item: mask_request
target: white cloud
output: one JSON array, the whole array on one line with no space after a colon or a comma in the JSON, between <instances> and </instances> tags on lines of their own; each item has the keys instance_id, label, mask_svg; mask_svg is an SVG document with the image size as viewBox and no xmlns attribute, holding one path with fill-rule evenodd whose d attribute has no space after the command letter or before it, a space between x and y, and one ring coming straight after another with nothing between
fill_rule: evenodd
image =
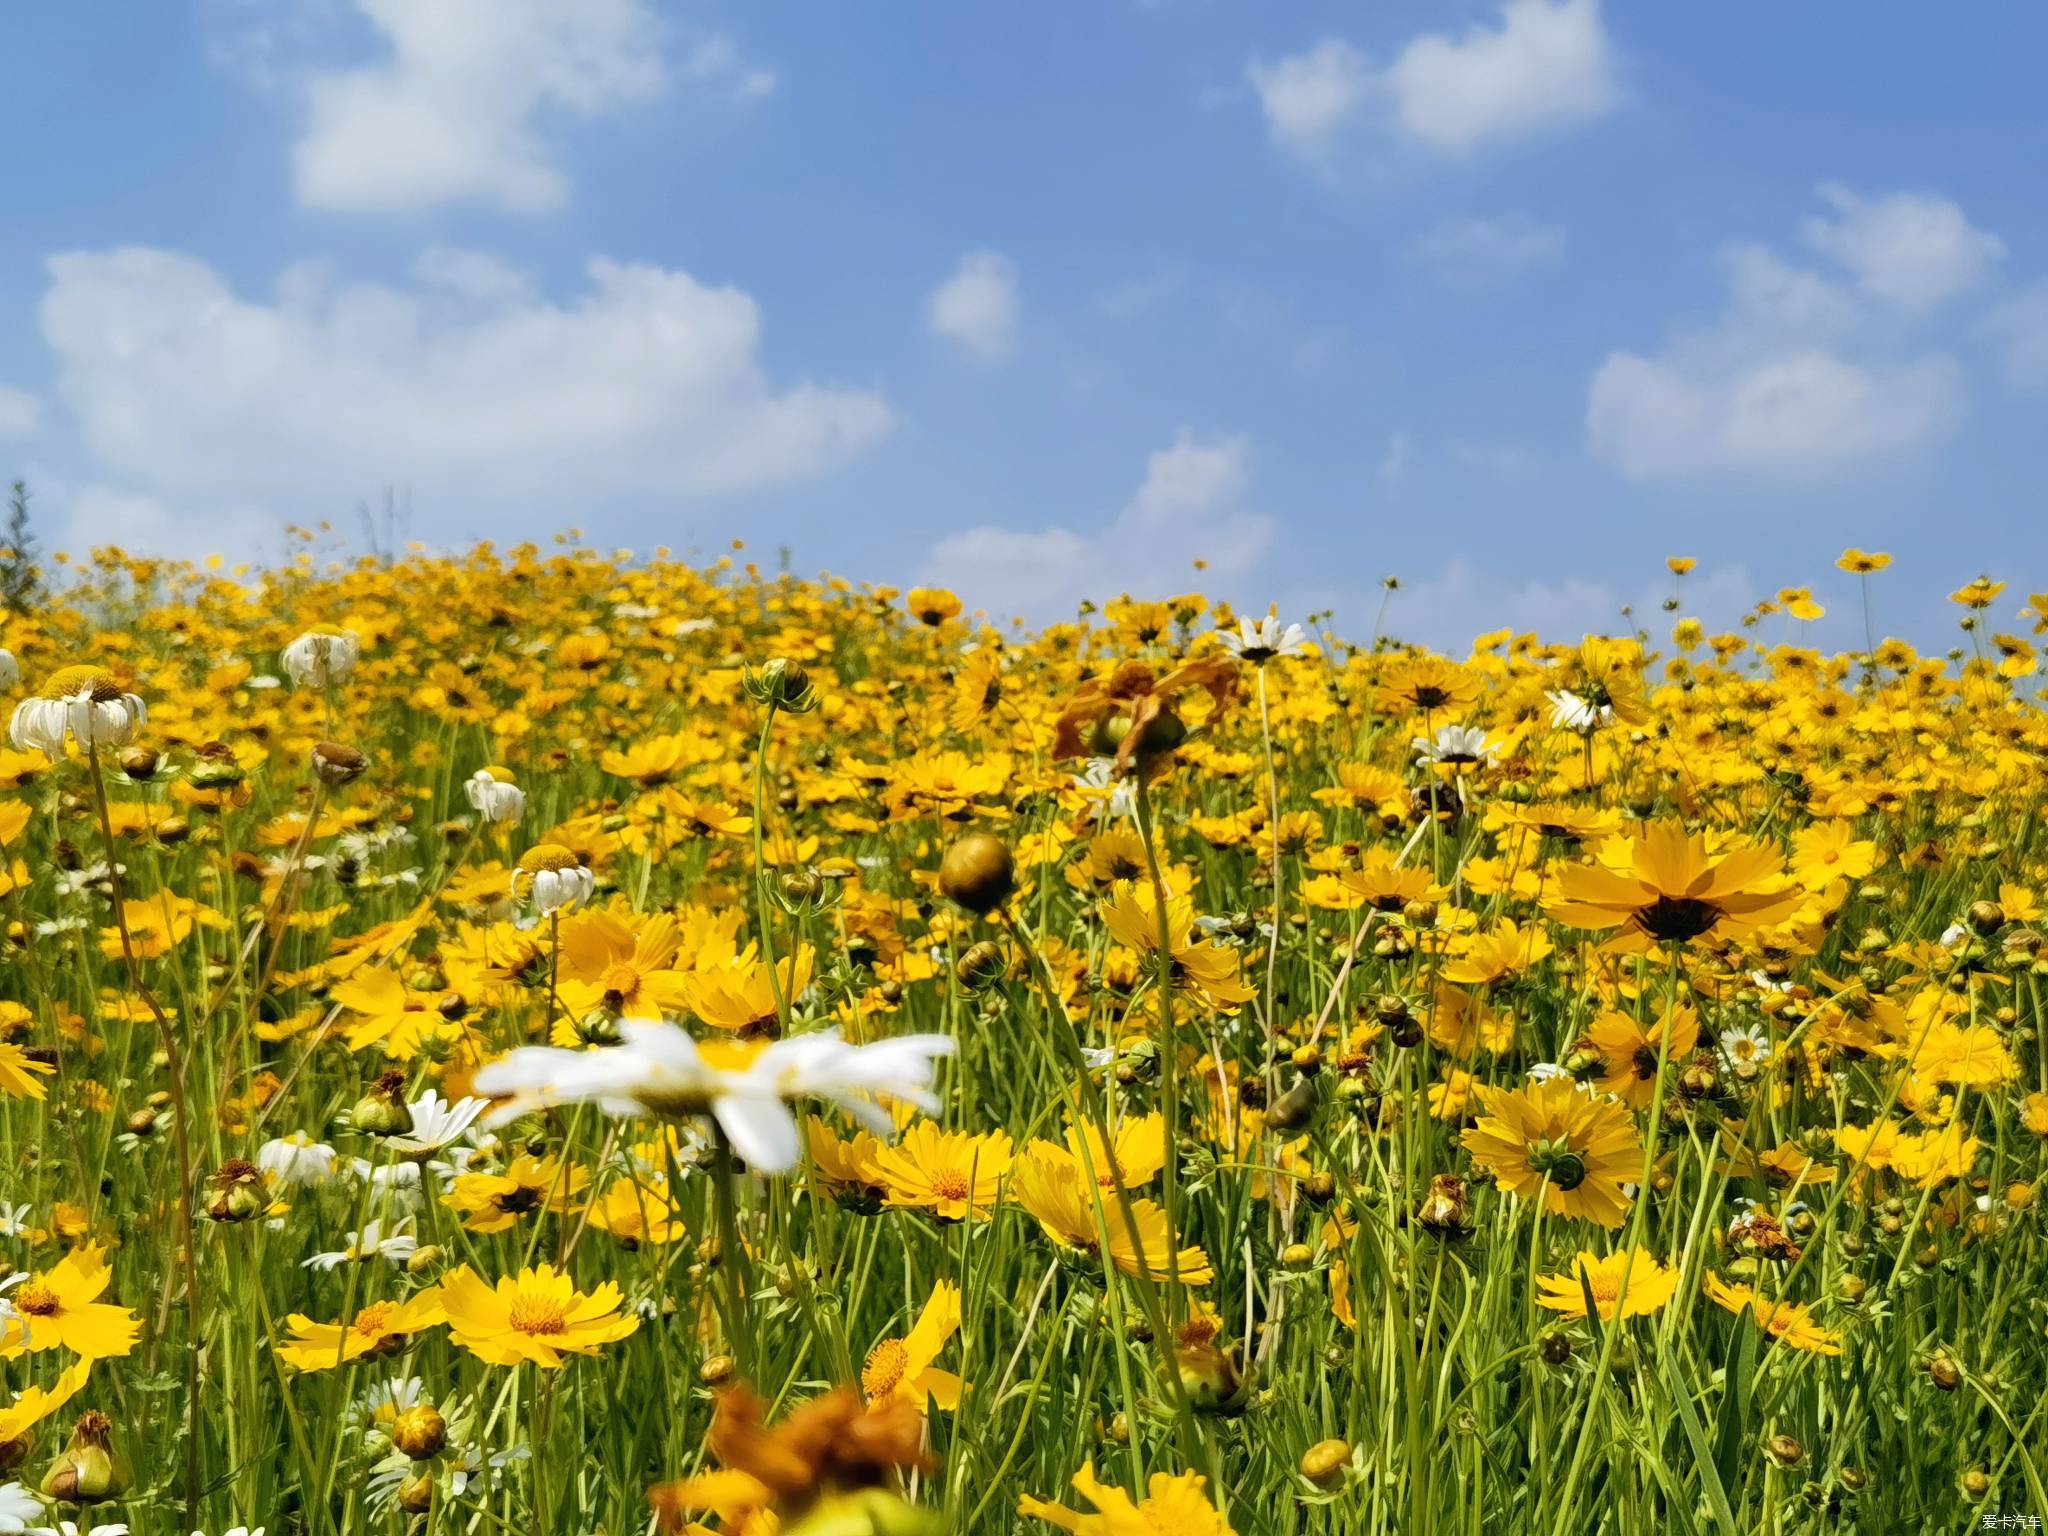
<instances>
[{"instance_id":1,"label":"white cloud","mask_svg":"<svg viewBox=\"0 0 2048 1536\"><path fill-rule=\"evenodd\" d=\"M685 56L682 73L688 78L699 83L727 87L744 100L760 99L773 93L779 82L774 71L752 65L742 57L735 42L725 34L712 34L698 40Z\"/></svg>"},{"instance_id":2,"label":"white cloud","mask_svg":"<svg viewBox=\"0 0 2048 1536\"><path fill-rule=\"evenodd\" d=\"M1906 191L1868 199L1840 183L1823 183L1816 193L1833 215L1811 215L1802 222L1801 233L1808 245L1846 267L1866 295L1911 311L1929 308L1980 283L2007 250L1996 236L1973 227L1956 203L1941 196Z\"/></svg>"},{"instance_id":3,"label":"white cloud","mask_svg":"<svg viewBox=\"0 0 2048 1536\"><path fill-rule=\"evenodd\" d=\"M1458 32L1417 35L1383 70L1342 38L1325 38L1303 53L1270 62L1254 58L1247 71L1275 141L1297 152L1320 157L1369 106L1384 105L1394 131L1410 142L1440 153L1463 153L1486 145L1568 128L1608 113L1619 101L1618 56L1602 24L1598 0L1506 0L1497 19Z\"/></svg>"},{"instance_id":4,"label":"white cloud","mask_svg":"<svg viewBox=\"0 0 2048 1536\"><path fill-rule=\"evenodd\" d=\"M380 34L389 56L365 66L316 72L307 80L308 127L293 151L299 201L310 207L349 212L411 211L450 201L479 201L526 212L557 207L567 195L567 180L534 125L543 110L599 115L658 94L664 83L658 20L647 0L354 0Z\"/></svg>"},{"instance_id":5,"label":"white cloud","mask_svg":"<svg viewBox=\"0 0 2048 1536\"><path fill-rule=\"evenodd\" d=\"M41 417L41 401L36 395L0 384L0 438L29 436L37 430Z\"/></svg>"},{"instance_id":6,"label":"white cloud","mask_svg":"<svg viewBox=\"0 0 2048 1536\"><path fill-rule=\"evenodd\" d=\"M1916 196L1864 199L1824 186L1820 194L1838 217L1805 221L1802 237L1846 268L1847 281L1796 265L1765 245L1736 244L1721 252L1726 290L1722 311L1708 324L1679 328L1655 355L1617 349L1602 362L1590 382L1586 421L1590 449L1628 477L1648 480L1722 471L1798 480L1838 473L1936 441L1951 432L1964 410L1965 374L1953 357L1916 347L1907 314L1965 286L1991 258L1986 236L1924 213L1945 200ZM1897 233L1938 227L1948 230L1939 240Z\"/></svg>"},{"instance_id":7,"label":"white cloud","mask_svg":"<svg viewBox=\"0 0 2048 1536\"><path fill-rule=\"evenodd\" d=\"M1466 151L1484 143L1564 128L1605 114L1619 101L1616 54L1602 26L1598 0L1508 0L1497 27L1474 25L1459 35L1431 34L1412 40L1387 73L1399 121L1407 135L1440 151Z\"/></svg>"},{"instance_id":8,"label":"white cloud","mask_svg":"<svg viewBox=\"0 0 2048 1536\"><path fill-rule=\"evenodd\" d=\"M983 525L941 540L919 573L922 581L954 588L972 605L984 606L997 616L1048 620L1070 614L1081 598L1106 599L1126 592L1143 597L1166 596L1199 583L1213 590L1250 572L1262 558L1274 535L1273 519L1244 510L1250 483L1249 446L1243 437L1201 438L1184 428L1171 446L1149 455L1145 478L1132 500L1096 533L1084 533L1060 526L1031 532ZM1208 561L1199 579L1191 564L1196 557Z\"/></svg>"},{"instance_id":9,"label":"white cloud","mask_svg":"<svg viewBox=\"0 0 2048 1536\"><path fill-rule=\"evenodd\" d=\"M1020 311L1018 272L1013 262L996 252L979 250L964 257L955 272L930 296L928 319L933 332L956 343L983 360L994 361L1007 357L1014 348Z\"/></svg>"},{"instance_id":10,"label":"white cloud","mask_svg":"<svg viewBox=\"0 0 2048 1536\"><path fill-rule=\"evenodd\" d=\"M1655 479L1716 470L1749 471L1795 478L1822 475L1862 459L1881 457L1945 434L1960 414L1963 386L1960 368L1949 358L1930 358L1888 369L1856 365L1824 351L1807 350L1776 355L1730 373L1698 373L1685 362L1616 352L1595 373L1589 393L1587 420L1592 450L1631 478Z\"/></svg>"},{"instance_id":11,"label":"white cloud","mask_svg":"<svg viewBox=\"0 0 2048 1536\"><path fill-rule=\"evenodd\" d=\"M1304 52L1269 63L1256 57L1247 65L1247 76L1258 95L1271 137L1282 146L1299 152L1318 153L1367 101L1374 90L1375 76L1368 56L1339 38L1325 38Z\"/></svg>"},{"instance_id":12,"label":"white cloud","mask_svg":"<svg viewBox=\"0 0 2048 1536\"><path fill-rule=\"evenodd\" d=\"M1396 433L1390 437L1379 465L1378 474L1383 483L1392 484L1398 482L1405 476L1410 456L1410 442L1406 433Z\"/></svg>"},{"instance_id":13,"label":"white cloud","mask_svg":"<svg viewBox=\"0 0 2048 1536\"><path fill-rule=\"evenodd\" d=\"M1679 616L1696 616L1711 630L1733 627L1757 599L1753 584L1742 566L1725 566L1686 577L1679 613L1665 613L1661 607L1670 585L1650 583L1630 594L1609 583L1568 576L1550 580L1514 576L1476 566L1470 559L1459 555L1435 576L1403 584L1387 604L1386 631L1394 637L1462 655L1476 636L1505 627L1519 633L1534 632L1548 642L1573 644L1589 632L1626 636L1634 625L1650 631L1653 643L1662 644Z\"/></svg>"},{"instance_id":14,"label":"white cloud","mask_svg":"<svg viewBox=\"0 0 2048 1536\"><path fill-rule=\"evenodd\" d=\"M254 505L279 514L333 512L396 482L438 517L560 516L597 501L685 497L803 478L832 468L880 436L892 422L889 405L873 391L803 383L777 388L759 362L760 312L741 290L705 286L679 271L593 259L585 291L567 304L544 299L492 258L430 252L415 287L337 283L314 266L287 271L269 300L241 298L205 263L170 251L129 248L55 256L40 318L58 365L58 390L105 474L179 509Z\"/></svg>"},{"instance_id":15,"label":"white cloud","mask_svg":"<svg viewBox=\"0 0 2048 1536\"><path fill-rule=\"evenodd\" d=\"M1555 266L1563 260L1566 242L1564 228L1516 214L1497 218L1462 218L1445 221L1426 233L1410 249L1411 260L1440 282L1454 287L1471 289L1493 286L1541 268Z\"/></svg>"}]
</instances>

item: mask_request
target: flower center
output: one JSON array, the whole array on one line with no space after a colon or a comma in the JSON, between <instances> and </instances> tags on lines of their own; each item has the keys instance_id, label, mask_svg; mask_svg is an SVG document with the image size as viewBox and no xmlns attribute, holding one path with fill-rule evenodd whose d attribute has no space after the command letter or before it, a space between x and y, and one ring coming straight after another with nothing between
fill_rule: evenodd
<instances>
[{"instance_id":1,"label":"flower center","mask_svg":"<svg viewBox=\"0 0 2048 1536\"><path fill-rule=\"evenodd\" d=\"M542 843L527 850L518 861L518 869L529 874L544 872L561 872L579 867L578 855L560 844Z\"/></svg>"},{"instance_id":2,"label":"flower center","mask_svg":"<svg viewBox=\"0 0 2048 1536\"><path fill-rule=\"evenodd\" d=\"M600 979L602 989L608 997L617 999L623 1002L637 997L640 985L640 974L635 967L628 963L620 962L607 967Z\"/></svg>"},{"instance_id":3,"label":"flower center","mask_svg":"<svg viewBox=\"0 0 2048 1536\"><path fill-rule=\"evenodd\" d=\"M13 1301L14 1308L24 1314L44 1316L55 1314L59 1310L61 1303L59 1296L49 1285L39 1280L27 1282L15 1295Z\"/></svg>"},{"instance_id":4,"label":"flower center","mask_svg":"<svg viewBox=\"0 0 2048 1536\"><path fill-rule=\"evenodd\" d=\"M1712 928L1722 915L1721 910L1712 903L1694 898L1661 896L1652 904L1636 913L1636 923L1650 937L1669 942L1683 942L1700 936Z\"/></svg>"},{"instance_id":5,"label":"flower center","mask_svg":"<svg viewBox=\"0 0 2048 1536\"><path fill-rule=\"evenodd\" d=\"M529 1335L557 1335L567 1331L566 1310L562 1303L552 1298L521 1296L512 1301L507 1319L513 1330Z\"/></svg>"},{"instance_id":6,"label":"flower center","mask_svg":"<svg viewBox=\"0 0 2048 1536\"><path fill-rule=\"evenodd\" d=\"M87 665L75 665L60 669L47 680L44 690L44 697L51 700L69 700L87 696L95 703L115 702L124 696L124 690L112 674L103 669Z\"/></svg>"},{"instance_id":7,"label":"flower center","mask_svg":"<svg viewBox=\"0 0 2048 1536\"><path fill-rule=\"evenodd\" d=\"M901 1340L887 1339L877 1346L869 1356L862 1373L861 1382L864 1393L871 1398L879 1397L893 1390L902 1380L908 1365L907 1351Z\"/></svg>"},{"instance_id":8,"label":"flower center","mask_svg":"<svg viewBox=\"0 0 2048 1536\"><path fill-rule=\"evenodd\" d=\"M364 1307L355 1319L354 1328L361 1335L367 1338L380 1338L387 1332L386 1323L394 1308L387 1302L377 1302Z\"/></svg>"},{"instance_id":9,"label":"flower center","mask_svg":"<svg viewBox=\"0 0 2048 1536\"><path fill-rule=\"evenodd\" d=\"M931 1186L935 1195L947 1200L962 1200L968 1196L970 1187L966 1174L957 1168L937 1171L931 1178Z\"/></svg>"}]
</instances>

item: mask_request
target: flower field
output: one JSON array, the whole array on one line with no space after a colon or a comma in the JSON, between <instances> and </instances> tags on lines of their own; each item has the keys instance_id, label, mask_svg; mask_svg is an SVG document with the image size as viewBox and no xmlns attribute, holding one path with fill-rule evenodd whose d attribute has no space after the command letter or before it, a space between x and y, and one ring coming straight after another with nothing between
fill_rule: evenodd
<instances>
[{"instance_id":1,"label":"flower field","mask_svg":"<svg viewBox=\"0 0 2048 1536\"><path fill-rule=\"evenodd\" d=\"M11 738L0 754L0 1531L909 1535L1067 1530L1101 1536L1329 1533L1953 1531L2048 1515L2048 1245L2043 1226L2048 739L2032 648L2048 605L1982 579L1956 593L1957 652L1926 657L1896 639L1830 657L1800 643L1818 602L1800 589L1725 636L1688 619L1681 559L1664 630L1606 638L1484 635L1459 659L1186 598L1119 602L1034 634L965 614L954 596L600 554L562 544L234 571L99 556L0 632ZM1885 557L1848 552L1839 587L1882 605Z\"/></svg>"}]
</instances>

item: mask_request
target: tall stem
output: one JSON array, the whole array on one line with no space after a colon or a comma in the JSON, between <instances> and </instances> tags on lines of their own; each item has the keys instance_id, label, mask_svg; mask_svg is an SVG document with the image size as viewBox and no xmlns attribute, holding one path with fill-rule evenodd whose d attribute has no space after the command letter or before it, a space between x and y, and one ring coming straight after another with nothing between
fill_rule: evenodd
<instances>
[{"instance_id":1,"label":"tall stem","mask_svg":"<svg viewBox=\"0 0 2048 1536\"><path fill-rule=\"evenodd\" d=\"M1135 811L1153 893L1157 928L1155 970L1159 1015L1158 1047L1161 1065L1161 1108L1164 1121L1165 1151L1162 1194L1168 1234L1167 1251L1168 1282L1167 1313L1177 1323L1182 1314L1184 1299L1179 1264L1178 1190L1179 1186L1180 1083L1178 1039L1173 1002L1174 961L1168 891L1155 846L1146 767L1142 760L1135 769Z\"/></svg>"},{"instance_id":2,"label":"tall stem","mask_svg":"<svg viewBox=\"0 0 2048 1536\"><path fill-rule=\"evenodd\" d=\"M186 1411L185 1484L185 1528L200 1529L199 1357L203 1339L203 1299L197 1269L194 1223L194 1172L189 1135L190 1112L181 1047L167 1015L143 980L126 917L125 885L96 743L89 737L86 744L87 770L106 851L114 919L130 988L144 1003L155 1022L166 1061L173 1112L173 1142L178 1165L177 1211L189 1328L188 1346L184 1352Z\"/></svg>"}]
</instances>

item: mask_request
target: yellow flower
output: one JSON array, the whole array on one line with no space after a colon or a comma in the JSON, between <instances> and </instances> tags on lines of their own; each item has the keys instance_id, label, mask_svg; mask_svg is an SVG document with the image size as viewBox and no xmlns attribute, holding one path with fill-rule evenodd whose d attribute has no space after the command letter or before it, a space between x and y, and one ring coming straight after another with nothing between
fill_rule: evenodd
<instances>
[{"instance_id":1,"label":"yellow flower","mask_svg":"<svg viewBox=\"0 0 2048 1536\"><path fill-rule=\"evenodd\" d=\"M439 1010L437 994L411 991L396 972L383 966L367 967L331 990L331 1000L359 1017L344 1029L343 1036L351 1050L360 1051L375 1047L394 1060L407 1062L424 1048L467 1040L470 1031L460 1017L450 1019Z\"/></svg>"},{"instance_id":2,"label":"yellow flower","mask_svg":"<svg viewBox=\"0 0 2048 1536\"><path fill-rule=\"evenodd\" d=\"M933 1363L948 1341L958 1332L962 1318L959 1287L943 1280L937 1284L908 1336L884 1339L869 1353L861 1375L862 1390L871 1405L880 1407L895 1398L909 1401L923 1409L929 1402L948 1412L958 1406L963 1384L957 1375L934 1368Z\"/></svg>"},{"instance_id":3,"label":"yellow flower","mask_svg":"<svg viewBox=\"0 0 2048 1536\"><path fill-rule=\"evenodd\" d=\"M1640 1178L1642 1147L1627 1108L1615 1099L1591 1095L1566 1078L1556 1077L1512 1091L1481 1085L1476 1088L1483 1111L1478 1123L1463 1133L1462 1143L1477 1161L1492 1171L1502 1189L1526 1200L1543 1190L1546 1210L1553 1214L1591 1220L1610 1229L1621 1226L1628 1204L1620 1186Z\"/></svg>"},{"instance_id":4,"label":"yellow flower","mask_svg":"<svg viewBox=\"0 0 2048 1536\"><path fill-rule=\"evenodd\" d=\"M1872 873L1882 859L1875 842L1855 840L1852 825L1844 820L1824 821L1801 829L1794 835L1791 867L1795 880L1810 889L1819 890L1836 880L1860 880Z\"/></svg>"},{"instance_id":5,"label":"yellow flower","mask_svg":"<svg viewBox=\"0 0 2048 1536\"><path fill-rule=\"evenodd\" d=\"M1556 872L1559 895L1544 905L1547 915L1570 926L1597 930L1628 926L1631 941L1678 943L1709 937L1735 937L1786 917L1797 907L1801 894L1781 879L1782 858L1773 849L1739 845L1714 854L1703 836L1688 835L1679 821L1652 822L1639 834L1613 839L1602 847L1599 863L1570 865Z\"/></svg>"},{"instance_id":6,"label":"yellow flower","mask_svg":"<svg viewBox=\"0 0 2048 1536\"><path fill-rule=\"evenodd\" d=\"M1456 956L1442 965L1438 973L1444 980L1463 985L1483 985L1527 970L1553 952L1550 940L1539 927L1520 928L1510 919L1503 919L1495 928L1460 941Z\"/></svg>"},{"instance_id":7,"label":"yellow flower","mask_svg":"<svg viewBox=\"0 0 2048 1536\"><path fill-rule=\"evenodd\" d=\"M96 1299L108 1288L112 1276L100 1247L90 1244L73 1250L54 1267L30 1277L7 1296L15 1314L0 1337L0 1357L12 1358L24 1352L38 1352L61 1347L89 1359L125 1356L133 1349L141 1326L132 1310Z\"/></svg>"},{"instance_id":8,"label":"yellow flower","mask_svg":"<svg viewBox=\"0 0 2048 1536\"><path fill-rule=\"evenodd\" d=\"M1796 1350L1832 1356L1842 1354L1838 1335L1820 1326L1806 1306L1788 1302L1767 1300L1746 1284L1728 1284L1710 1272L1705 1276L1704 1289L1709 1298L1727 1310L1738 1315L1747 1312L1757 1327L1771 1339Z\"/></svg>"},{"instance_id":9,"label":"yellow flower","mask_svg":"<svg viewBox=\"0 0 2048 1536\"><path fill-rule=\"evenodd\" d=\"M1646 1250L1638 1248L1601 1256L1582 1250L1569 1272L1539 1276L1535 1280L1541 1293L1536 1299L1538 1305L1576 1319L1587 1314L1586 1295L1590 1293L1599 1319L1613 1322L1618 1309L1623 1317L1650 1315L1662 1309L1674 1294L1680 1279L1679 1271L1667 1267Z\"/></svg>"},{"instance_id":10,"label":"yellow flower","mask_svg":"<svg viewBox=\"0 0 2048 1536\"><path fill-rule=\"evenodd\" d=\"M1070 1251L1101 1257L1103 1235L1107 1235L1109 1261L1126 1274L1160 1280L1170 1278L1169 1253L1178 1247L1162 1209L1149 1199L1131 1199L1129 1219L1119 1198L1085 1182L1076 1163L1027 1155L1017 1163L1013 1195L1055 1243ZM1190 1246L1177 1248L1178 1276L1184 1285L1204 1285L1214 1278L1213 1266L1202 1248Z\"/></svg>"},{"instance_id":11,"label":"yellow flower","mask_svg":"<svg viewBox=\"0 0 2048 1536\"><path fill-rule=\"evenodd\" d=\"M586 1168L565 1166L553 1156L540 1160L528 1154L519 1154L503 1173L470 1172L456 1176L441 1204L462 1214L464 1226L477 1233L495 1233L511 1230L525 1213L544 1208L560 1211L570 1205L590 1179Z\"/></svg>"},{"instance_id":12,"label":"yellow flower","mask_svg":"<svg viewBox=\"0 0 2048 1536\"><path fill-rule=\"evenodd\" d=\"M1099 1482L1089 1462L1074 1476L1073 1487L1097 1512L1082 1513L1026 1495L1019 1500L1018 1513L1042 1520L1077 1536L1235 1536L1231 1527L1204 1494L1206 1479L1193 1471L1179 1474L1153 1473L1144 1500L1135 1502L1122 1490Z\"/></svg>"},{"instance_id":13,"label":"yellow flower","mask_svg":"<svg viewBox=\"0 0 2048 1536\"><path fill-rule=\"evenodd\" d=\"M1920 1038L1911 1063L1915 1075L1942 1084L1982 1088L1999 1087L2016 1079L2018 1067L1997 1031L1987 1026L1964 1026L1948 1019L1931 1024Z\"/></svg>"},{"instance_id":14,"label":"yellow flower","mask_svg":"<svg viewBox=\"0 0 2048 1536\"><path fill-rule=\"evenodd\" d=\"M291 1314L285 1321L293 1336L275 1346L280 1359L304 1373L334 1368L367 1355L387 1353L402 1347L411 1336L447 1321L439 1288L429 1288L401 1301L378 1301L367 1304L348 1323L319 1323L301 1314Z\"/></svg>"},{"instance_id":15,"label":"yellow flower","mask_svg":"<svg viewBox=\"0 0 2048 1536\"><path fill-rule=\"evenodd\" d=\"M678 1207L669 1194L664 1180L657 1176L649 1178L620 1177L612 1180L586 1210L589 1226L607 1233L624 1246L633 1249L644 1243L658 1246L671 1243L687 1235L679 1217Z\"/></svg>"},{"instance_id":16,"label":"yellow flower","mask_svg":"<svg viewBox=\"0 0 2048 1536\"><path fill-rule=\"evenodd\" d=\"M1183 987L1212 1008L1229 1010L1254 997L1255 991L1241 982L1237 954L1193 934L1194 906L1192 896L1169 893L1167 905L1167 944L1177 986ZM1157 954L1162 941L1155 893L1149 883L1118 884L1111 900L1101 909L1105 927L1117 942L1145 957Z\"/></svg>"},{"instance_id":17,"label":"yellow flower","mask_svg":"<svg viewBox=\"0 0 2048 1536\"><path fill-rule=\"evenodd\" d=\"M777 990L786 1004L810 986L814 962L813 951L806 945L776 961L773 970L759 959L754 945L750 944L739 954L678 975L676 986L683 1007L707 1026L747 1037L775 1033L778 1026Z\"/></svg>"},{"instance_id":18,"label":"yellow flower","mask_svg":"<svg viewBox=\"0 0 2048 1536\"><path fill-rule=\"evenodd\" d=\"M906 607L920 622L935 628L960 614L963 606L958 596L945 588L912 588L905 596Z\"/></svg>"},{"instance_id":19,"label":"yellow flower","mask_svg":"<svg viewBox=\"0 0 2048 1536\"><path fill-rule=\"evenodd\" d=\"M1125 1189L1135 1189L1150 1183L1164 1167L1166 1155L1164 1118L1157 1112L1124 1120L1114 1131L1111 1146L1105 1146L1102 1136L1092 1122L1083 1121L1068 1128L1064 1147L1044 1140L1033 1140L1028 1154L1057 1163L1064 1161L1083 1177L1090 1168L1095 1182L1105 1191L1115 1192L1119 1179Z\"/></svg>"},{"instance_id":20,"label":"yellow flower","mask_svg":"<svg viewBox=\"0 0 2048 1536\"><path fill-rule=\"evenodd\" d=\"M439 1286L451 1334L457 1343L489 1364L514 1366L529 1361L547 1370L561 1367L565 1354L590 1355L638 1330L638 1317L621 1311L622 1293L609 1281L587 1294L577 1291L570 1276L544 1264L500 1279L494 1289L465 1264L448 1275Z\"/></svg>"},{"instance_id":21,"label":"yellow flower","mask_svg":"<svg viewBox=\"0 0 2048 1536\"><path fill-rule=\"evenodd\" d=\"M1600 1013L1588 1028L1585 1038L1602 1060L1598 1087L1627 1101L1633 1108L1647 1109L1653 1096L1661 1046L1668 1026L1661 1016L1655 1024L1646 1026L1616 1009ZM1697 1014L1691 1007L1673 1008L1669 1021L1669 1044L1664 1053L1667 1063L1682 1063L1697 1045L1699 1032Z\"/></svg>"},{"instance_id":22,"label":"yellow flower","mask_svg":"<svg viewBox=\"0 0 2048 1536\"><path fill-rule=\"evenodd\" d=\"M24 1443L36 1425L60 1408L82 1389L92 1369L93 1359L85 1356L68 1367L48 1389L32 1385L24 1387L7 1407L0 1409L0 1465L16 1466L29 1449Z\"/></svg>"},{"instance_id":23,"label":"yellow flower","mask_svg":"<svg viewBox=\"0 0 2048 1536\"><path fill-rule=\"evenodd\" d=\"M0 1041L0 1091L11 1097L42 1100L46 1093L44 1085L37 1081L35 1075L51 1075L55 1070L53 1066L30 1057L24 1048L12 1042Z\"/></svg>"},{"instance_id":24,"label":"yellow flower","mask_svg":"<svg viewBox=\"0 0 2048 1536\"><path fill-rule=\"evenodd\" d=\"M682 1004L685 994L683 978L673 967L681 940L675 918L663 912L635 925L608 911L586 910L565 921L561 926L558 990L562 1005L575 1017L601 1006L626 1019L658 1019Z\"/></svg>"},{"instance_id":25,"label":"yellow flower","mask_svg":"<svg viewBox=\"0 0 2048 1536\"><path fill-rule=\"evenodd\" d=\"M1012 1164L1013 1144L1007 1132L998 1131L982 1136L945 1131L928 1121L920 1121L906 1131L896 1146L879 1148L873 1159L891 1207L924 1209L943 1220L988 1219Z\"/></svg>"}]
</instances>

